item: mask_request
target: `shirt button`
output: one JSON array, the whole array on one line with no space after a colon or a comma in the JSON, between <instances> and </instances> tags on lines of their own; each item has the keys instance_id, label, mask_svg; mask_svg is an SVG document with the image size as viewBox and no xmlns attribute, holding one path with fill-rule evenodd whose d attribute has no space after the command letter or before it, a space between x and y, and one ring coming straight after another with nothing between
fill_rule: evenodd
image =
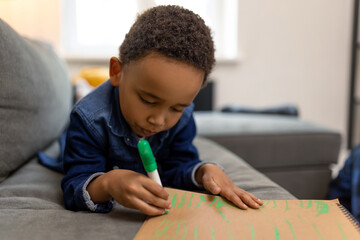
<instances>
[{"instance_id":1,"label":"shirt button","mask_svg":"<svg viewBox=\"0 0 360 240\"><path fill-rule=\"evenodd\" d=\"M126 139L129 143L130 139L129 138Z\"/></svg>"}]
</instances>

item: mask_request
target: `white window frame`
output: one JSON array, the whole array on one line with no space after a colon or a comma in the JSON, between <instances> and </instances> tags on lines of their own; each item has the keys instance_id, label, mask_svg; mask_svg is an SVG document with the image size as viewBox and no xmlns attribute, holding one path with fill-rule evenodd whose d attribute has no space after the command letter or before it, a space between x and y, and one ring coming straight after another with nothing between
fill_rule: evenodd
<instances>
[{"instance_id":1,"label":"white window frame","mask_svg":"<svg viewBox=\"0 0 360 240\"><path fill-rule=\"evenodd\" d=\"M211 15L211 20L207 21L206 17L202 16L209 27L211 28L216 50L215 54L218 62L229 62L237 61L239 57L238 48L238 0L202 0L207 3L205 4ZM121 44L122 40L119 41L116 46L107 44L87 45L89 46L82 45L77 37L77 24L75 24L77 20L76 5L76 0L61 0L62 6L61 21L62 25L61 34L61 48L60 48L62 56L71 60L77 59L82 60L108 60L110 56L118 56L118 49ZM138 12L141 12L148 8L152 7L156 5L156 0L135 0L138 5ZM175 4L182 5L192 10L201 16L201 14L194 9L185 5L178 3L182 0L167 0L167 4ZM104 17L109 18L108 23L110 24L114 21L114 27L117 23L115 19L111 20L109 15ZM97 13L96 18L105 18ZM87 3L90 4L92 0L87 0ZM96 29L94 29L94 34L96 34ZM107 38L112 36L103 36ZM157 0L161 2L165 0ZM133 20L135 22L135 14ZM128 2L134 0L127 0Z\"/></svg>"}]
</instances>

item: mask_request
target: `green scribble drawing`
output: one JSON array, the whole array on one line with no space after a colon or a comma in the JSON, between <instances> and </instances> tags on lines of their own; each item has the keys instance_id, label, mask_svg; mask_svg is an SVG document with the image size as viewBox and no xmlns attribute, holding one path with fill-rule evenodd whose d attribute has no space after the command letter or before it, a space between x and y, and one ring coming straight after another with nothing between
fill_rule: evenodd
<instances>
[{"instance_id":1,"label":"green scribble drawing","mask_svg":"<svg viewBox=\"0 0 360 240\"><path fill-rule=\"evenodd\" d=\"M159 225L155 232L154 237L155 238L162 236L162 235L171 227L167 225L168 221L165 217L164 219ZM164 222L166 222L166 226L164 228L161 232L159 232L161 227L162 226Z\"/></svg>"},{"instance_id":2,"label":"green scribble drawing","mask_svg":"<svg viewBox=\"0 0 360 240\"><path fill-rule=\"evenodd\" d=\"M295 239L297 239L293 228L290 222L286 219L285 219L292 233L293 239L297 240Z\"/></svg>"},{"instance_id":3,"label":"green scribble drawing","mask_svg":"<svg viewBox=\"0 0 360 240\"><path fill-rule=\"evenodd\" d=\"M306 208L309 208L307 209L311 208L312 204L312 200L309 200L308 204Z\"/></svg>"},{"instance_id":4,"label":"green scribble drawing","mask_svg":"<svg viewBox=\"0 0 360 240\"><path fill-rule=\"evenodd\" d=\"M154 239L164 237L167 239L187 239L188 231L185 221L171 221L167 219L165 215L168 214L169 210L167 210L163 215L164 219L157 228L153 236ZM305 206L305 200L299 200L300 206L302 208L311 209L317 217L323 214L329 214L329 204L321 200L309 200ZM208 206L215 206L221 217L228 223L232 224L223 213L223 207L228 207L237 208L230 204L225 199L215 195L211 202ZM179 203L177 200L177 193L173 194L171 203L173 207L178 209L183 207L186 203L186 192L184 192ZM263 212L262 208L269 205L271 201L273 204L272 208L278 207L278 202L275 200L268 200L258 209L268 221L273 221ZM292 238L296 240L297 238L293 227L289 220L285 218L285 220L292 234ZM339 222L336 222L337 225L343 240L347 240L347 237ZM315 224L311 223L314 230L320 240L324 240L324 238ZM206 197L200 194L199 198L199 202L196 204L195 209L199 208L204 201L206 203ZM251 240L255 240L255 231L252 225L246 224L249 228L251 232ZM275 239L280 240L280 232L278 227L274 226ZM192 192L187 205L188 210L192 207L192 202L194 195ZM194 239L198 239L199 226L196 226L193 233ZM226 239L234 240L231 230L227 227L226 227L228 238ZM211 239L215 239L215 229L210 225ZM285 212L291 209L289 202L285 199ZM302 222L307 221L300 215L296 215ZM169 230L170 228L174 230L175 228L175 232ZM282 204L280 207L283 208Z\"/></svg>"},{"instance_id":5,"label":"green scribble drawing","mask_svg":"<svg viewBox=\"0 0 360 240\"><path fill-rule=\"evenodd\" d=\"M313 227L316 232L321 240L325 240L324 239L321 234L317 228L315 224L312 224Z\"/></svg>"},{"instance_id":6,"label":"green scribble drawing","mask_svg":"<svg viewBox=\"0 0 360 240\"><path fill-rule=\"evenodd\" d=\"M181 239L185 240L187 235L187 228L185 224L183 224L184 232L184 233Z\"/></svg>"},{"instance_id":7,"label":"green scribble drawing","mask_svg":"<svg viewBox=\"0 0 360 240\"><path fill-rule=\"evenodd\" d=\"M223 206L237 208L235 207L231 205L230 205L224 201L221 197L215 196L211 203L210 202L209 207L213 205L216 201L216 207L222 218L229 223L231 223L222 212L220 208L223 207ZM196 208L200 205L201 201L198 204L198 206Z\"/></svg>"},{"instance_id":8,"label":"green scribble drawing","mask_svg":"<svg viewBox=\"0 0 360 240\"><path fill-rule=\"evenodd\" d=\"M200 200L198 204L195 208L196 210L201 204L201 202L205 201L205 197L202 195L200 195Z\"/></svg>"},{"instance_id":9,"label":"green scribble drawing","mask_svg":"<svg viewBox=\"0 0 360 240\"><path fill-rule=\"evenodd\" d=\"M342 237L343 240L347 240L347 238L344 231L343 230L341 226L337 221L336 223L341 233Z\"/></svg>"},{"instance_id":10,"label":"green scribble drawing","mask_svg":"<svg viewBox=\"0 0 360 240\"><path fill-rule=\"evenodd\" d=\"M248 225L251 231L251 240L254 240L255 238L255 233L254 229L251 225L247 224L247 227Z\"/></svg>"},{"instance_id":11,"label":"green scribble drawing","mask_svg":"<svg viewBox=\"0 0 360 240\"><path fill-rule=\"evenodd\" d=\"M181 227L182 225L184 229L184 233L183 236L181 238L181 239L185 239L187 234L187 229L184 223L185 222L179 222L177 226L177 228L175 232L175 236L173 237L177 238L178 235L179 237L179 231Z\"/></svg>"},{"instance_id":12,"label":"green scribble drawing","mask_svg":"<svg viewBox=\"0 0 360 240\"><path fill-rule=\"evenodd\" d=\"M224 216L220 209L218 209L218 211L223 219L229 223L231 223L225 216L225 214Z\"/></svg>"},{"instance_id":13,"label":"green scribble drawing","mask_svg":"<svg viewBox=\"0 0 360 240\"><path fill-rule=\"evenodd\" d=\"M226 230L230 238L230 240L234 240L234 238L232 234L231 233L230 229L226 227Z\"/></svg>"},{"instance_id":14,"label":"green scribble drawing","mask_svg":"<svg viewBox=\"0 0 360 240\"><path fill-rule=\"evenodd\" d=\"M216 199L216 207L222 218L229 223L231 223L225 216L222 212L220 208L224 206L230 207L234 207L228 204L221 198L217 196L216 196L209 206L211 206L215 201Z\"/></svg>"},{"instance_id":15,"label":"green scribble drawing","mask_svg":"<svg viewBox=\"0 0 360 240\"><path fill-rule=\"evenodd\" d=\"M233 238L231 231L227 228L227 232L230 238L230 240L234 240L234 236Z\"/></svg>"},{"instance_id":16,"label":"green scribble drawing","mask_svg":"<svg viewBox=\"0 0 360 240\"><path fill-rule=\"evenodd\" d=\"M289 209L288 201L286 200L285 199L286 205L285 211L288 211Z\"/></svg>"},{"instance_id":17,"label":"green scribble drawing","mask_svg":"<svg viewBox=\"0 0 360 240\"><path fill-rule=\"evenodd\" d=\"M213 205L213 203L218 199L218 195L217 197L216 195L209 205L209 207Z\"/></svg>"},{"instance_id":18,"label":"green scribble drawing","mask_svg":"<svg viewBox=\"0 0 360 240\"><path fill-rule=\"evenodd\" d=\"M329 212L329 208L328 204L323 201L315 200L313 201L317 204L316 209L317 211L318 209L318 214L315 216L318 216L322 214L325 214Z\"/></svg>"},{"instance_id":19,"label":"green scribble drawing","mask_svg":"<svg viewBox=\"0 0 360 240\"><path fill-rule=\"evenodd\" d=\"M169 225L169 220L165 218L164 219L159 225L155 232L154 236L152 237L156 238L160 237L168 231L170 227L176 224L181 224L182 222L175 221L174 223L170 224ZM161 230L161 226L165 223L165 227Z\"/></svg>"},{"instance_id":20,"label":"green scribble drawing","mask_svg":"<svg viewBox=\"0 0 360 240\"><path fill-rule=\"evenodd\" d=\"M173 237L177 238L179 235L179 231L181 226L185 227L184 228L184 233L182 237L182 239L185 239L187 234L187 229L184 223L185 222L179 222L175 231L175 236Z\"/></svg>"},{"instance_id":21,"label":"green scribble drawing","mask_svg":"<svg viewBox=\"0 0 360 240\"><path fill-rule=\"evenodd\" d=\"M228 204L223 198L216 196L217 200L216 207L221 208L223 206L229 207L231 208L238 209L238 207Z\"/></svg>"},{"instance_id":22,"label":"green scribble drawing","mask_svg":"<svg viewBox=\"0 0 360 240\"><path fill-rule=\"evenodd\" d=\"M177 200L176 201L177 195L177 193L175 193L172 200L171 204L173 208L176 208L176 204Z\"/></svg>"},{"instance_id":23,"label":"green scribble drawing","mask_svg":"<svg viewBox=\"0 0 360 240\"><path fill-rule=\"evenodd\" d=\"M316 205L316 209L318 212L316 216L318 216L322 214L325 214L329 212L329 205L323 201L319 200L308 200L308 203L306 207L304 206L303 202L304 201L300 200L300 207L303 208L305 207L306 208L309 209L313 206L313 201Z\"/></svg>"},{"instance_id":24,"label":"green scribble drawing","mask_svg":"<svg viewBox=\"0 0 360 240\"><path fill-rule=\"evenodd\" d=\"M271 221L269 217L268 219L268 217L260 208L258 209L268 221Z\"/></svg>"},{"instance_id":25,"label":"green scribble drawing","mask_svg":"<svg viewBox=\"0 0 360 240\"><path fill-rule=\"evenodd\" d=\"M215 231L213 227L210 227L212 235L212 239L214 240L215 238Z\"/></svg>"},{"instance_id":26,"label":"green scribble drawing","mask_svg":"<svg viewBox=\"0 0 360 240\"><path fill-rule=\"evenodd\" d=\"M170 210L168 209L166 209L164 213L164 214L161 215L164 216L168 214Z\"/></svg>"},{"instance_id":27,"label":"green scribble drawing","mask_svg":"<svg viewBox=\"0 0 360 240\"><path fill-rule=\"evenodd\" d=\"M269 204L270 200L267 200L265 204L264 202L264 204L260 206L260 208L264 208L265 207Z\"/></svg>"},{"instance_id":28,"label":"green scribble drawing","mask_svg":"<svg viewBox=\"0 0 360 240\"><path fill-rule=\"evenodd\" d=\"M194 194L192 193L189 200L188 207L189 209L191 206L191 202Z\"/></svg>"},{"instance_id":29,"label":"green scribble drawing","mask_svg":"<svg viewBox=\"0 0 360 240\"><path fill-rule=\"evenodd\" d=\"M277 227L275 225L274 229L275 233L275 240L279 240L280 238L280 233Z\"/></svg>"},{"instance_id":30,"label":"green scribble drawing","mask_svg":"<svg viewBox=\"0 0 360 240\"><path fill-rule=\"evenodd\" d=\"M187 234L187 229L185 223L185 221L176 221L170 224L170 222L168 219L164 218L164 220L160 223L153 236L153 238L158 238L162 236L167 233L167 232L172 226L177 225L177 227L175 231L175 236L172 236L176 238L179 234L179 231L182 225L184 229L184 235L183 233L182 239L185 239ZM162 230L161 227L165 224L164 228ZM167 235L164 236L168 237Z\"/></svg>"},{"instance_id":31,"label":"green scribble drawing","mask_svg":"<svg viewBox=\"0 0 360 240\"><path fill-rule=\"evenodd\" d=\"M220 208L224 206L228 206L228 204L222 199L218 197L217 196L217 200L216 207L219 208Z\"/></svg>"},{"instance_id":32,"label":"green scribble drawing","mask_svg":"<svg viewBox=\"0 0 360 240\"><path fill-rule=\"evenodd\" d=\"M181 197L181 201L178 205L177 208L181 208L184 204L185 202L186 192L184 192Z\"/></svg>"},{"instance_id":33,"label":"green scribble drawing","mask_svg":"<svg viewBox=\"0 0 360 240\"><path fill-rule=\"evenodd\" d=\"M179 234L180 227L182 223L178 223L177 227L175 231L175 239Z\"/></svg>"}]
</instances>

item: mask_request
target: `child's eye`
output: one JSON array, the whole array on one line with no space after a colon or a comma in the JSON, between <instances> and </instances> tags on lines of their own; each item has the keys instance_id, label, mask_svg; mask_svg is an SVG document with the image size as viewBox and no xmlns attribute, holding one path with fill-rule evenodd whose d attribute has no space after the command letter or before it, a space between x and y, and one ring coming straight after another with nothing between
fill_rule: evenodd
<instances>
[{"instance_id":1,"label":"child's eye","mask_svg":"<svg viewBox=\"0 0 360 240\"><path fill-rule=\"evenodd\" d=\"M171 107L172 111L181 113L182 112L184 111L181 109L172 108Z\"/></svg>"},{"instance_id":2,"label":"child's eye","mask_svg":"<svg viewBox=\"0 0 360 240\"><path fill-rule=\"evenodd\" d=\"M143 103L151 105L153 105L157 102L151 102L146 100L140 96L139 97L140 99Z\"/></svg>"}]
</instances>

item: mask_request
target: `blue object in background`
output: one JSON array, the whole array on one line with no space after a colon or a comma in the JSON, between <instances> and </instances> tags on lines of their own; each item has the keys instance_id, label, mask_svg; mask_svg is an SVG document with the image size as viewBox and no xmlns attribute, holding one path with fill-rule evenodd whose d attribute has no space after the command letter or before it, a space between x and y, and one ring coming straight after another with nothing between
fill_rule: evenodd
<instances>
[{"instance_id":1,"label":"blue object in background","mask_svg":"<svg viewBox=\"0 0 360 240\"><path fill-rule=\"evenodd\" d=\"M360 145L353 149L353 150L347 159L343 167L340 171L338 175L330 184L328 196L328 199L338 198L341 204L347 208L357 220L360 220Z\"/></svg>"},{"instance_id":2,"label":"blue object in background","mask_svg":"<svg viewBox=\"0 0 360 240\"><path fill-rule=\"evenodd\" d=\"M293 105L285 105L272 107L264 108L256 108L240 106L234 106L228 105L230 106L226 106L221 109L221 112L244 113L251 114L262 114L277 115L281 115L295 117L299 117L299 112L297 107Z\"/></svg>"},{"instance_id":3,"label":"blue object in background","mask_svg":"<svg viewBox=\"0 0 360 240\"><path fill-rule=\"evenodd\" d=\"M63 161L63 157L65 148L66 136L67 131L65 130L62 134L59 139L60 149L60 153L58 157L59 158L54 158L47 155L43 152L38 152L37 156L40 163L45 166L57 172L62 173L64 174Z\"/></svg>"}]
</instances>

